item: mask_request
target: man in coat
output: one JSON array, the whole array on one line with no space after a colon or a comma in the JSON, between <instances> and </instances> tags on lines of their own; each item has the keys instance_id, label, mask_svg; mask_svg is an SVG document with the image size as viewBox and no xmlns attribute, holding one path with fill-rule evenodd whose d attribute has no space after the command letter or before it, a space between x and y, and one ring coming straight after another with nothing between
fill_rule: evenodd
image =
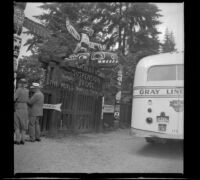
<instances>
[{"instance_id":1,"label":"man in coat","mask_svg":"<svg viewBox=\"0 0 200 180\"><path fill-rule=\"evenodd\" d=\"M30 141L32 142L37 141L41 141L40 136L40 126L39 121L42 116L43 116L43 112L44 96L42 92L40 91L40 87L39 83L33 83L31 88L33 88L34 93L32 97L31 98L28 103L30 105L29 118L30 116L29 123L29 131Z\"/></svg>"},{"instance_id":2,"label":"man in coat","mask_svg":"<svg viewBox=\"0 0 200 180\"><path fill-rule=\"evenodd\" d=\"M26 80L25 79L21 79L20 81L19 79L18 87L14 94L15 109L14 116L14 126L16 138L15 144L24 144L25 142L25 133L27 129L28 117L28 110L27 103L29 99L29 93L28 89L25 88L26 84ZM21 139L20 137L21 135Z\"/></svg>"}]
</instances>

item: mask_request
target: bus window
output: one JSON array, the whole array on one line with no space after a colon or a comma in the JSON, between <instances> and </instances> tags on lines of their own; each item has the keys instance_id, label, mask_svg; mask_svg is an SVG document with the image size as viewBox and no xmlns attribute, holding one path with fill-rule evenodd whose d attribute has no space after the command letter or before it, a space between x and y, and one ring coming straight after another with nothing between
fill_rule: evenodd
<instances>
[{"instance_id":1,"label":"bus window","mask_svg":"<svg viewBox=\"0 0 200 180\"><path fill-rule=\"evenodd\" d=\"M184 69L183 65L177 65L178 76L178 80L183 80L184 76Z\"/></svg>"},{"instance_id":2,"label":"bus window","mask_svg":"<svg viewBox=\"0 0 200 180\"><path fill-rule=\"evenodd\" d=\"M154 66L150 67L149 71L148 72L148 81L163 81L176 80L176 65L162 65L160 66Z\"/></svg>"}]
</instances>

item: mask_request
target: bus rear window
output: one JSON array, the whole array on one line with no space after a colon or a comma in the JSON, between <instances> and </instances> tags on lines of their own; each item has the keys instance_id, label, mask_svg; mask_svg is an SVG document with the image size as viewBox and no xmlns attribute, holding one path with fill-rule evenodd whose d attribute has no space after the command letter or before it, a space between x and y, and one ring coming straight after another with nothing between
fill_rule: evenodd
<instances>
[{"instance_id":1,"label":"bus rear window","mask_svg":"<svg viewBox=\"0 0 200 180\"><path fill-rule=\"evenodd\" d=\"M163 81L176 80L176 65L163 65L161 66L156 66L150 67L149 71L148 72L148 81Z\"/></svg>"}]
</instances>

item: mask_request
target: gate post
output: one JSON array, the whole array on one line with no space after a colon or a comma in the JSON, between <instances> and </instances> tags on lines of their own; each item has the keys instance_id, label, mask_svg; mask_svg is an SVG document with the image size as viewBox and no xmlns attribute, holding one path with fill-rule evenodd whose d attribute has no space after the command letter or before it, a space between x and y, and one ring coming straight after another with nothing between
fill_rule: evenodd
<instances>
[{"instance_id":1,"label":"gate post","mask_svg":"<svg viewBox=\"0 0 200 180\"><path fill-rule=\"evenodd\" d=\"M98 96L96 101L95 112L95 126L96 132L102 132L103 130L103 119L101 118L102 112L102 100L103 100L102 96Z\"/></svg>"},{"instance_id":2,"label":"gate post","mask_svg":"<svg viewBox=\"0 0 200 180\"><path fill-rule=\"evenodd\" d=\"M51 117L49 120L49 130L50 134L55 134L57 131L58 114L60 112L56 112L55 110L52 110ZM55 90L53 90L51 102L53 104L57 103L57 99L59 95L59 93Z\"/></svg>"},{"instance_id":3,"label":"gate post","mask_svg":"<svg viewBox=\"0 0 200 180\"><path fill-rule=\"evenodd\" d=\"M73 109L72 116L72 132L75 133L77 132L77 120L76 122L77 114L76 116L77 112L77 105L78 95L78 91L76 89L76 82L74 85L74 96L72 108Z\"/></svg>"}]
</instances>

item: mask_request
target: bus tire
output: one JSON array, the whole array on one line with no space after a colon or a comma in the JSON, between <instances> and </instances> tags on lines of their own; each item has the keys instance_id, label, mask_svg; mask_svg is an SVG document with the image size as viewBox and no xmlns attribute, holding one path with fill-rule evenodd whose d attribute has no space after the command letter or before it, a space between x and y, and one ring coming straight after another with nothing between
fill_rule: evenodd
<instances>
[{"instance_id":1,"label":"bus tire","mask_svg":"<svg viewBox=\"0 0 200 180\"><path fill-rule=\"evenodd\" d=\"M147 137L145 138L146 142L153 144L155 143L155 142L154 138Z\"/></svg>"}]
</instances>

